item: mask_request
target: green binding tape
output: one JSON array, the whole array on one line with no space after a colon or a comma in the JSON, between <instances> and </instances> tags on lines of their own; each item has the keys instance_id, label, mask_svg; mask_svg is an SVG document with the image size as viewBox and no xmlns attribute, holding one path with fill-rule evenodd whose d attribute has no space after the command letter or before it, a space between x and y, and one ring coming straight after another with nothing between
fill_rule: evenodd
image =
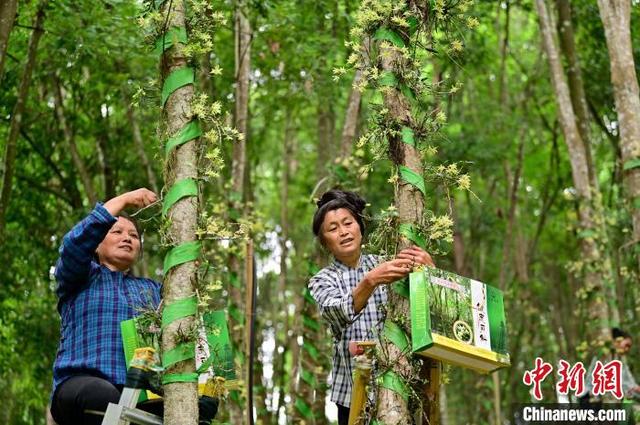
<instances>
[{"instance_id":1,"label":"green binding tape","mask_svg":"<svg viewBox=\"0 0 640 425\"><path fill-rule=\"evenodd\" d=\"M319 353L316 347L315 347L306 341L303 342L303 347L315 361L317 361L319 357Z\"/></svg>"},{"instance_id":2,"label":"green binding tape","mask_svg":"<svg viewBox=\"0 0 640 425\"><path fill-rule=\"evenodd\" d=\"M402 126L401 131L401 140L405 143L411 146L416 147L414 132L411 128L406 126Z\"/></svg>"},{"instance_id":3,"label":"green binding tape","mask_svg":"<svg viewBox=\"0 0 640 425\"><path fill-rule=\"evenodd\" d=\"M229 277L230 283L233 286L237 288L241 288L241 284L237 273L233 272L232 272Z\"/></svg>"},{"instance_id":4,"label":"green binding tape","mask_svg":"<svg viewBox=\"0 0 640 425\"><path fill-rule=\"evenodd\" d=\"M183 343L170 350L163 353L162 358L162 366L166 369L179 362L186 360L191 359L195 357L195 343L191 342L187 343Z\"/></svg>"},{"instance_id":5,"label":"green binding tape","mask_svg":"<svg viewBox=\"0 0 640 425\"><path fill-rule=\"evenodd\" d=\"M201 246L199 241L193 241L191 242L186 242L172 248L166 255L164 261L164 274L166 275L170 269L178 265L192 261L194 261L199 258L201 251Z\"/></svg>"},{"instance_id":6,"label":"green binding tape","mask_svg":"<svg viewBox=\"0 0 640 425\"><path fill-rule=\"evenodd\" d=\"M190 316L195 315L197 308L197 299L196 295L180 299L179 299L171 303L166 304L163 310L161 328L163 329L171 323L179 319Z\"/></svg>"},{"instance_id":7,"label":"green binding tape","mask_svg":"<svg viewBox=\"0 0 640 425\"><path fill-rule=\"evenodd\" d=\"M404 399L405 403L409 401L409 392L405 384L395 372L388 370L383 374L381 378L378 378L379 384L383 387L392 391L400 395Z\"/></svg>"},{"instance_id":8,"label":"green binding tape","mask_svg":"<svg viewBox=\"0 0 640 425\"><path fill-rule=\"evenodd\" d=\"M306 301L312 304L315 304L315 300L314 300L308 287L305 287L303 293L303 295Z\"/></svg>"},{"instance_id":9,"label":"green binding tape","mask_svg":"<svg viewBox=\"0 0 640 425\"><path fill-rule=\"evenodd\" d=\"M154 53L159 55L173 46L177 43L187 44L187 33L185 27L173 27L158 37L154 51Z\"/></svg>"},{"instance_id":10,"label":"green binding tape","mask_svg":"<svg viewBox=\"0 0 640 425\"><path fill-rule=\"evenodd\" d=\"M415 102L417 98L413 89L406 85L407 84L402 83L401 85L400 83L400 90L403 95L410 100Z\"/></svg>"},{"instance_id":11,"label":"green binding tape","mask_svg":"<svg viewBox=\"0 0 640 425\"><path fill-rule=\"evenodd\" d=\"M185 178L175 182L169 190L164 199L163 203L162 214L166 216L167 213L176 202L185 197L198 196L198 186L196 181L191 178Z\"/></svg>"},{"instance_id":12,"label":"green binding tape","mask_svg":"<svg viewBox=\"0 0 640 425\"><path fill-rule=\"evenodd\" d=\"M489 319L490 339L491 347L492 351L504 354L508 354L507 347L507 336L506 319L502 291L490 285L486 285L486 296L487 314Z\"/></svg>"},{"instance_id":13,"label":"green binding tape","mask_svg":"<svg viewBox=\"0 0 640 425\"><path fill-rule=\"evenodd\" d=\"M183 127L173 136L169 138L165 145L165 156L167 157L173 149L189 141L197 138L202 135L202 131L199 122L196 120L192 120Z\"/></svg>"},{"instance_id":14,"label":"green binding tape","mask_svg":"<svg viewBox=\"0 0 640 425\"><path fill-rule=\"evenodd\" d=\"M168 76L164 82L162 89L162 105L164 105L171 94L181 87L194 83L195 74L193 69L188 67L183 67L185 68L180 68L174 71Z\"/></svg>"},{"instance_id":15,"label":"green binding tape","mask_svg":"<svg viewBox=\"0 0 640 425\"><path fill-rule=\"evenodd\" d=\"M299 398L297 398L295 404L296 409L306 418L310 420L312 420L314 417L313 411L311 409L303 399Z\"/></svg>"},{"instance_id":16,"label":"green binding tape","mask_svg":"<svg viewBox=\"0 0 640 425\"><path fill-rule=\"evenodd\" d=\"M427 297L427 282L425 272L421 271L411 273L409 278L410 286L410 306L411 328L412 352L418 352L423 351L433 344L431 332L430 312Z\"/></svg>"},{"instance_id":17,"label":"green binding tape","mask_svg":"<svg viewBox=\"0 0 640 425\"><path fill-rule=\"evenodd\" d=\"M398 83L397 77L392 72L386 71L382 73L381 73L379 78L378 81L378 85L380 86L384 86L395 87Z\"/></svg>"},{"instance_id":18,"label":"green binding tape","mask_svg":"<svg viewBox=\"0 0 640 425\"><path fill-rule=\"evenodd\" d=\"M421 248L425 250L427 245L426 240L420 233L412 224L406 223L401 223L398 228L399 234L405 237L409 240L414 243Z\"/></svg>"},{"instance_id":19,"label":"green binding tape","mask_svg":"<svg viewBox=\"0 0 640 425\"><path fill-rule=\"evenodd\" d=\"M237 306L233 304L230 304L228 308L229 315L236 324L243 325L244 323L245 317Z\"/></svg>"},{"instance_id":20,"label":"green binding tape","mask_svg":"<svg viewBox=\"0 0 640 425\"><path fill-rule=\"evenodd\" d=\"M300 374L302 380L307 383L307 384L313 388L317 387L317 382L316 378L314 374L308 371L303 369Z\"/></svg>"},{"instance_id":21,"label":"green binding tape","mask_svg":"<svg viewBox=\"0 0 640 425\"><path fill-rule=\"evenodd\" d=\"M631 169L638 168L640 167L640 158L633 158L635 159L631 159L625 162L623 166L623 170L626 171Z\"/></svg>"},{"instance_id":22,"label":"green binding tape","mask_svg":"<svg viewBox=\"0 0 640 425\"><path fill-rule=\"evenodd\" d=\"M394 45L398 47L404 47L405 43L401 35L394 31L385 27L381 27L376 30L373 38L376 40L385 40L390 42Z\"/></svg>"},{"instance_id":23,"label":"green binding tape","mask_svg":"<svg viewBox=\"0 0 640 425\"><path fill-rule=\"evenodd\" d=\"M391 285L394 292L401 296L405 298L409 298L409 284L406 278L402 280L397 282Z\"/></svg>"},{"instance_id":24,"label":"green binding tape","mask_svg":"<svg viewBox=\"0 0 640 425\"><path fill-rule=\"evenodd\" d=\"M198 373L177 373L175 374L167 374L163 375L162 380L162 384L166 384L182 382L198 382Z\"/></svg>"},{"instance_id":25,"label":"green binding tape","mask_svg":"<svg viewBox=\"0 0 640 425\"><path fill-rule=\"evenodd\" d=\"M203 319L207 333L207 340L210 350L211 355L197 371L202 372L209 368L212 364L215 375L222 377L228 380L232 379L236 379L233 350L231 344L227 322L226 313L223 309L211 312L208 312L203 315Z\"/></svg>"},{"instance_id":26,"label":"green binding tape","mask_svg":"<svg viewBox=\"0 0 640 425\"><path fill-rule=\"evenodd\" d=\"M409 346L406 335L402 330L397 324L390 320L385 320L383 335L391 342L402 352L408 352Z\"/></svg>"},{"instance_id":27,"label":"green binding tape","mask_svg":"<svg viewBox=\"0 0 640 425\"><path fill-rule=\"evenodd\" d=\"M315 331L319 331L320 329L320 324L315 320L314 319L307 316L303 316L303 325L308 328L312 329Z\"/></svg>"},{"instance_id":28,"label":"green binding tape","mask_svg":"<svg viewBox=\"0 0 640 425\"><path fill-rule=\"evenodd\" d=\"M401 165L397 168L399 168L400 177L407 182L421 191L424 196L426 196L426 190L425 183L423 177L406 166Z\"/></svg>"}]
</instances>

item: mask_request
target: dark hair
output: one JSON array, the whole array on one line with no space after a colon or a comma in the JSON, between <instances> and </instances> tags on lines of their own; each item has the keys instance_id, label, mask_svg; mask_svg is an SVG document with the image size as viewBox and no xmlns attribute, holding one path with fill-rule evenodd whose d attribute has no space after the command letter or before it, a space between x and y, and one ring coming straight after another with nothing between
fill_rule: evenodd
<instances>
[{"instance_id":1,"label":"dark hair","mask_svg":"<svg viewBox=\"0 0 640 425\"><path fill-rule=\"evenodd\" d=\"M354 192L332 189L322 195L320 199L317 203L318 208L314 214L312 227L314 235L319 236L321 226L327 213L331 211L343 208L347 209L353 216L360 228L361 234L364 235L365 227L362 213L366 205L366 201Z\"/></svg>"},{"instance_id":2,"label":"dark hair","mask_svg":"<svg viewBox=\"0 0 640 425\"><path fill-rule=\"evenodd\" d=\"M621 338L627 339L625 338L631 338L631 335L627 332L619 328L615 327L611 329L612 338L614 339Z\"/></svg>"}]
</instances>

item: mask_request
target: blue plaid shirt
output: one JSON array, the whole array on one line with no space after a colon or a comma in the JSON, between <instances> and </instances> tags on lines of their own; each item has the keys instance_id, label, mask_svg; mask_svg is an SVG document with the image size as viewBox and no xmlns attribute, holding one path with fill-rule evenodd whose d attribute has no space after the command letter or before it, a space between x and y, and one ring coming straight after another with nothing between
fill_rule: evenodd
<instances>
[{"instance_id":1,"label":"blue plaid shirt","mask_svg":"<svg viewBox=\"0 0 640 425\"><path fill-rule=\"evenodd\" d=\"M124 385L126 377L126 367L120 328L120 322L136 316L140 307L157 306L160 301L160 284L150 279L138 278L129 273L115 272L93 261L95 250L117 220L99 202L93 211L64 236L55 272L57 282L58 310L61 316L61 337L53 371L53 391L68 378L80 374L88 374L104 378L116 385Z\"/></svg>"},{"instance_id":2,"label":"blue plaid shirt","mask_svg":"<svg viewBox=\"0 0 640 425\"><path fill-rule=\"evenodd\" d=\"M318 305L321 315L330 326L334 341L331 394L331 401L349 408L351 400L353 361L348 349L349 341L359 341L375 339L383 318L383 311L382 307L387 301L387 285L378 286L369 299L367 304L359 313L355 313L354 308L352 291L363 278L366 273L378 265L380 258L374 255L364 255L360 257L358 268L351 268L336 260L312 277L309 283L309 288L313 297Z\"/></svg>"}]
</instances>

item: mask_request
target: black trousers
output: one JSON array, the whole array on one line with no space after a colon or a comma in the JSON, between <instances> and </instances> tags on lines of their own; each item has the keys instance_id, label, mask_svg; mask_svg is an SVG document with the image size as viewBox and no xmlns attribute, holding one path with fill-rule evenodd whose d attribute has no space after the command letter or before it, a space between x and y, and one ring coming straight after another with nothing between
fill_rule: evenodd
<instances>
[{"instance_id":1,"label":"black trousers","mask_svg":"<svg viewBox=\"0 0 640 425\"><path fill-rule=\"evenodd\" d=\"M350 412L350 408L339 404L336 404L336 405L338 409L338 424L341 425L348 425L349 416Z\"/></svg>"},{"instance_id":2,"label":"black trousers","mask_svg":"<svg viewBox=\"0 0 640 425\"><path fill-rule=\"evenodd\" d=\"M58 425L101 425L104 413L109 403L118 403L123 386L115 386L105 379L89 375L79 375L68 379L55 390L51 404L51 414ZM199 398L199 424L209 424L217 412L218 400L204 396ZM138 404L138 408L160 416L163 414L163 403L155 401Z\"/></svg>"}]
</instances>

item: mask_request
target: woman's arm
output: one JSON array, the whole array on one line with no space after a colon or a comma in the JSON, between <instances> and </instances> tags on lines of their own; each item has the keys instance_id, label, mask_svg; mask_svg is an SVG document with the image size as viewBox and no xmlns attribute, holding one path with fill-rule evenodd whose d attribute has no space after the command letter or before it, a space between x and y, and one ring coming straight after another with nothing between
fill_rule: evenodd
<instances>
[{"instance_id":1,"label":"woman's arm","mask_svg":"<svg viewBox=\"0 0 640 425\"><path fill-rule=\"evenodd\" d=\"M382 284L389 284L405 277L411 271L410 267L411 261L407 259L402 259L398 258L387 262L384 262L369 271L353 290L352 294L353 298L353 304L355 313L359 313L366 306L369 299L377 287Z\"/></svg>"},{"instance_id":2,"label":"woman's arm","mask_svg":"<svg viewBox=\"0 0 640 425\"><path fill-rule=\"evenodd\" d=\"M118 215L126 207L140 207L148 205L156 199L155 194L147 189L140 189L118 196L108 201L103 205L99 202L87 217L77 224L64 236L62 245L59 251L60 255L56 267L55 276L58 283L57 294L61 298L68 293L77 289L88 282L91 271L91 265L96 249L112 226L117 220L114 216Z\"/></svg>"}]
</instances>

